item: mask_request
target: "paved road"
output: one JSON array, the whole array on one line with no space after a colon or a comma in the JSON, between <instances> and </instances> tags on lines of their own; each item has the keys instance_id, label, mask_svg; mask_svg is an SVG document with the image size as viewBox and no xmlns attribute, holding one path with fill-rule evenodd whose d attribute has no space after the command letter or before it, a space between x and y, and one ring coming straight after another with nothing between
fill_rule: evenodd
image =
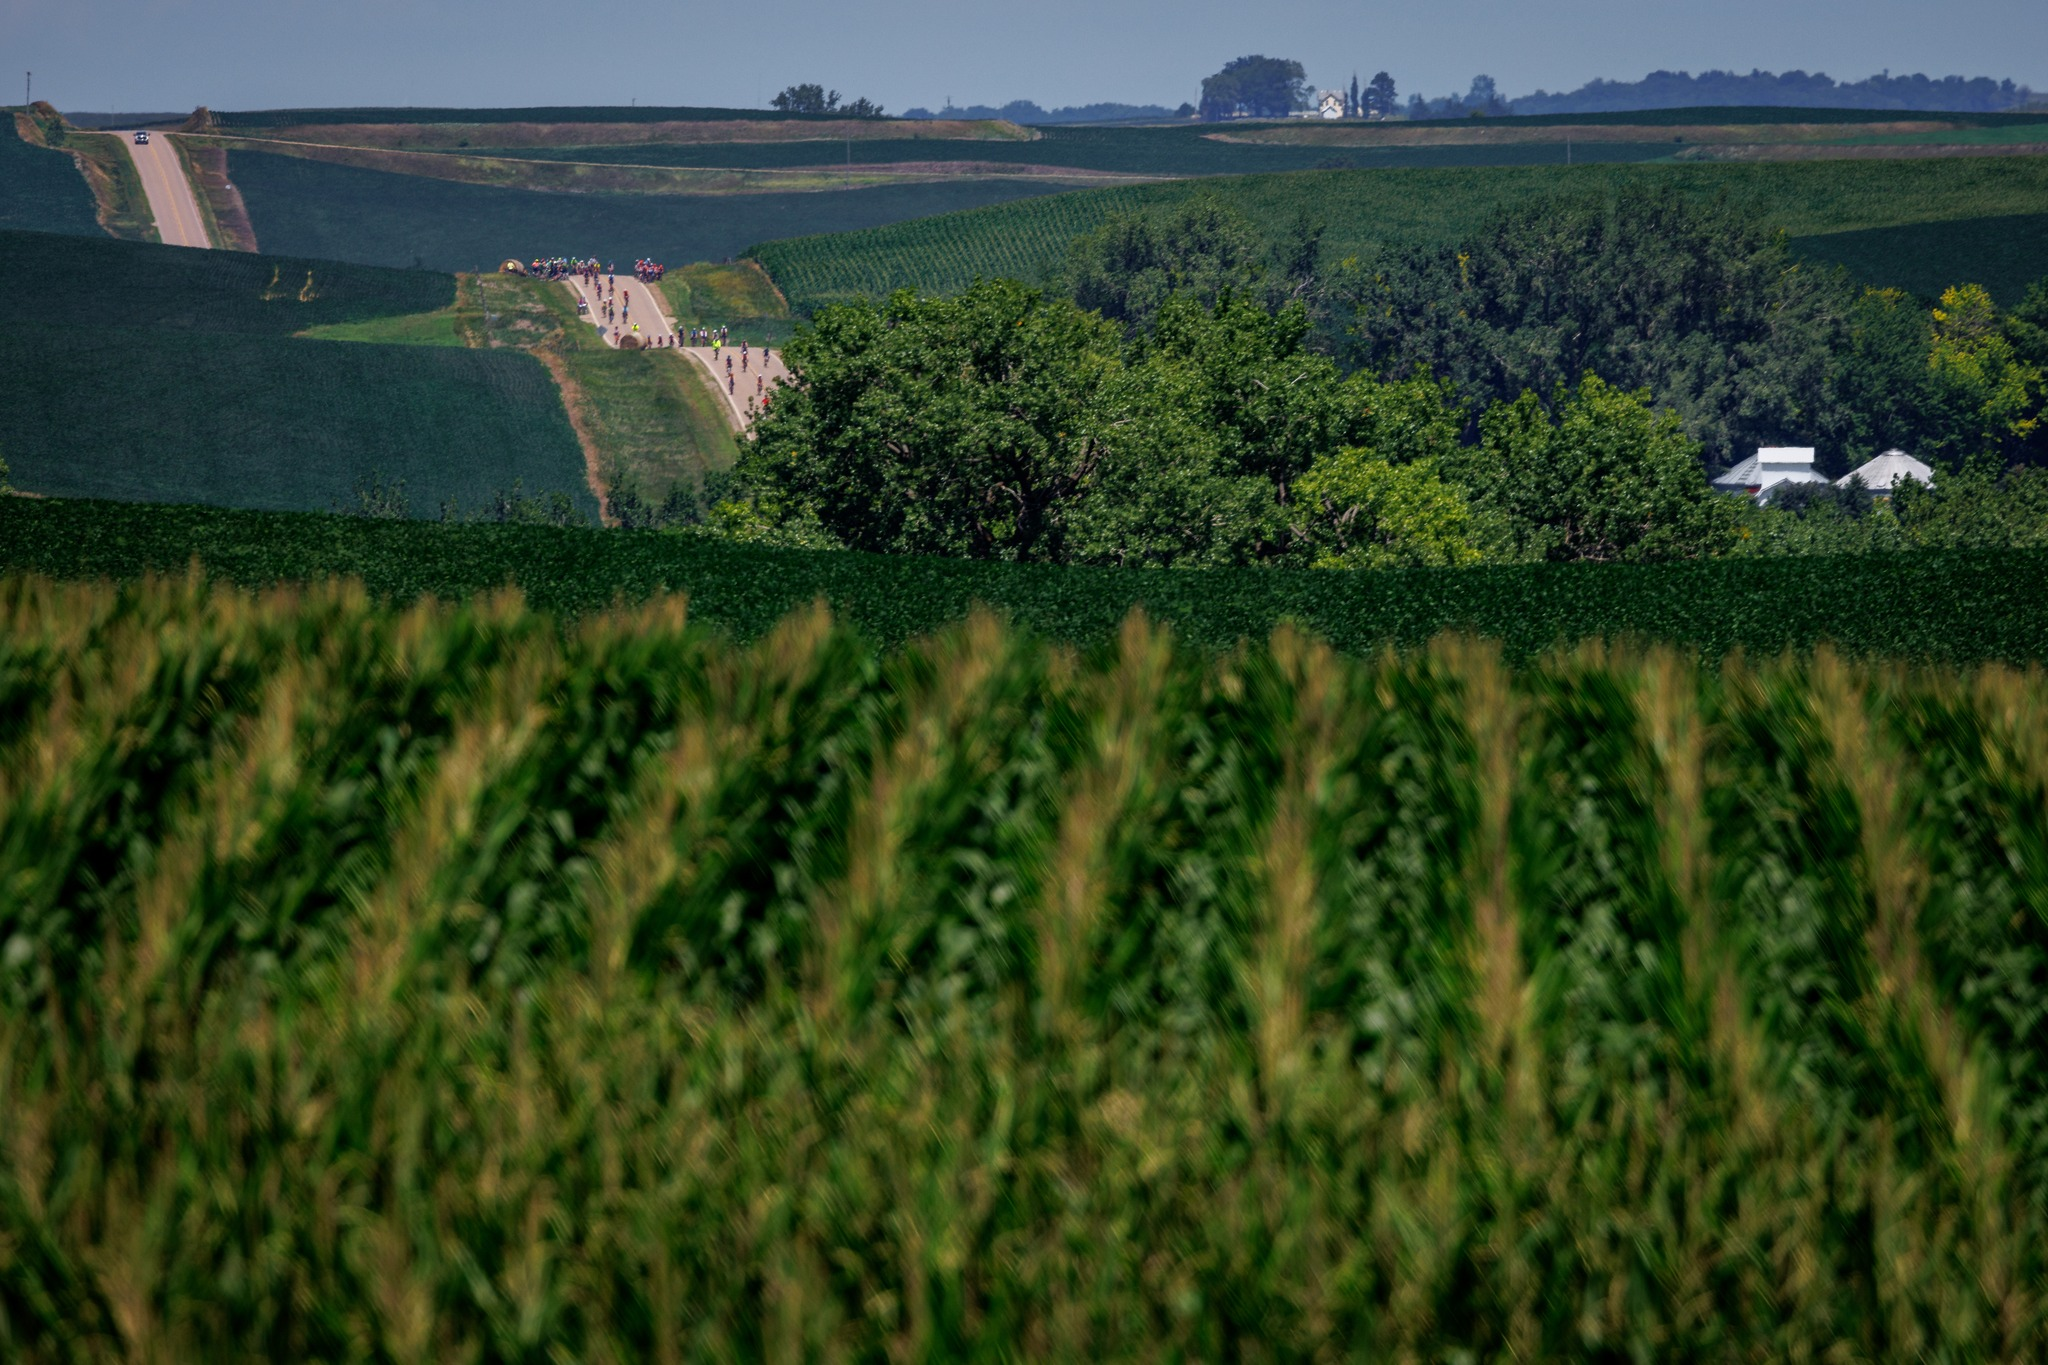
<instances>
[{"instance_id":1,"label":"paved road","mask_svg":"<svg viewBox=\"0 0 2048 1365\"><path fill-rule=\"evenodd\" d=\"M204 220L169 134L155 132L149 145L135 145L133 131L112 132L126 146L138 170L161 239L165 244L201 248L211 248Z\"/></svg>"},{"instance_id":2,"label":"paved road","mask_svg":"<svg viewBox=\"0 0 2048 1365\"><path fill-rule=\"evenodd\" d=\"M760 348L751 348L744 358L745 370L741 368L743 361L738 345L715 352L709 347L686 347L687 352L711 373L714 387L726 396L729 414L736 430L742 429L752 421L756 409L747 400L772 396L778 383L789 377L778 350L766 366L762 365ZM729 371L725 363L728 359L732 362Z\"/></svg>"},{"instance_id":3,"label":"paved road","mask_svg":"<svg viewBox=\"0 0 2048 1365\"><path fill-rule=\"evenodd\" d=\"M573 277L563 281L575 296L589 304L588 322L599 328L608 344L616 347L622 335L639 335L643 345L652 345L661 338L675 338L675 330L651 288L629 273L610 275L599 275L595 287ZM617 310L609 322L604 318L602 304L612 302ZM640 328L636 334L632 329L636 324Z\"/></svg>"},{"instance_id":4,"label":"paved road","mask_svg":"<svg viewBox=\"0 0 2048 1365\"><path fill-rule=\"evenodd\" d=\"M587 320L599 328L608 344L617 347L620 335L638 335L646 346L666 337L673 348L678 334L655 291L629 272L610 276L600 275L595 287L573 277L563 281L574 296L590 305ZM744 372L737 346L715 355L710 347L681 347L710 373L715 388L725 397L728 416L735 430L744 429L754 414L748 398L767 396L788 373L778 353L764 368L758 347L749 349ZM616 305L612 318L607 320L602 309L606 301ZM728 385L725 358L732 358L731 381Z\"/></svg>"}]
</instances>

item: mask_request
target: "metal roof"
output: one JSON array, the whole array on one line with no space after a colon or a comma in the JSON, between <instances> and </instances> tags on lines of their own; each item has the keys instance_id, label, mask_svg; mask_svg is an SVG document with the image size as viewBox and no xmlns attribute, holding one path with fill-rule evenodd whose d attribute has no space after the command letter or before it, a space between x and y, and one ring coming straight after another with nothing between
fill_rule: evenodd
<instances>
[{"instance_id":1,"label":"metal roof","mask_svg":"<svg viewBox=\"0 0 2048 1365\"><path fill-rule=\"evenodd\" d=\"M1922 483L1932 485L1933 472L1930 466L1898 449L1892 449L1878 456L1836 481L1839 486L1846 486L1851 479L1860 478L1865 486L1875 492L1890 492L1901 479L1910 478Z\"/></svg>"}]
</instances>

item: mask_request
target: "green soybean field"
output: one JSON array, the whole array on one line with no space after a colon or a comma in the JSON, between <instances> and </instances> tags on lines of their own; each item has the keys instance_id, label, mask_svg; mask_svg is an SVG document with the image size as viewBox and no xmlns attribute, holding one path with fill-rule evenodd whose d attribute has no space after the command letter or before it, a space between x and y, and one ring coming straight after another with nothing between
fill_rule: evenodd
<instances>
[{"instance_id":1,"label":"green soybean field","mask_svg":"<svg viewBox=\"0 0 2048 1365\"><path fill-rule=\"evenodd\" d=\"M1831 647L1850 656L1956 663L2048 664L2048 616L2038 604L2048 553L2037 550L1931 550L1852 557L1729 558L1646 565L1548 564L1368 572L1282 571L1269 569L1131 570L766 548L690 533L618 533L528 525L449 523L79 500L0 498L0 569L78 581L127 581L192 569L247 589L351 579L385 603L469 600L510 588L547 613L576 618L667 594L688 594L694 619L743 641L760 638L788 612L819 601L878 644L899 645L989 609L1042 639L1091 650L1112 639L1134 609L1169 627L1189 646L1224 652L1290 622L1352 655L1418 647L1445 631L1488 637L1516 662L1591 640L1658 641L1711 659Z\"/></svg>"},{"instance_id":2,"label":"green soybean field","mask_svg":"<svg viewBox=\"0 0 2048 1365\"><path fill-rule=\"evenodd\" d=\"M2048 157L1872 160L1311 171L1080 191L855 232L766 242L751 249L800 313L834 301L907 287L933 292L954 292L980 278L1045 279L1062 263L1071 240L1118 213L1170 206L1196 194L1214 196L1275 233L1303 220L1324 226L1328 258L1369 257L1376 249L1455 241L1502 208L1534 196L1611 194L1628 187L1669 187L1707 199L1725 197L1834 264L1836 256L1872 284L1918 285L1927 278L1972 278L2008 298L2048 270L2033 226L2017 249L1981 232L1973 238L1996 249L1958 254L1940 228L1879 238L1833 253L1831 235L2015 216L2037 220L2048 197Z\"/></svg>"},{"instance_id":3,"label":"green soybean field","mask_svg":"<svg viewBox=\"0 0 2048 1365\"><path fill-rule=\"evenodd\" d=\"M0 393L0 450L19 489L41 495L317 511L351 508L365 485L402 489L406 511L429 517L446 505L473 510L517 484L528 494L561 490L593 519L597 511L581 451L552 378L538 360L512 351L315 341L294 335L306 328L432 311L453 302L456 283L450 275L32 233L0 233L0 363L18 380Z\"/></svg>"}]
</instances>

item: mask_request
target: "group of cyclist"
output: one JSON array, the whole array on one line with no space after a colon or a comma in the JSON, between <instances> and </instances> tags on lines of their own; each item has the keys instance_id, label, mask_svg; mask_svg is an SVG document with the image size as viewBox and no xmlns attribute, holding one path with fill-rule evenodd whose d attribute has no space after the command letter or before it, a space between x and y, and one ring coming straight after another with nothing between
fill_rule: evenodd
<instances>
[{"instance_id":1,"label":"group of cyclist","mask_svg":"<svg viewBox=\"0 0 2048 1365\"><path fill-rule=\"evenodd\" d=\"M554 281L577 277L594 284L599 273L610 273L611 267L596 260L565 256L549 258L536 258L529 263L528 272L531 277Z\"/></svg>"},{"instance_id":2,"label":"group of cyclist","mask_svg":"<svg viewBox=\"0 0 2048 1365\"><path fill-rule=\"evenodd\" d=\"M752 354L750 343L743 339L740 344L737 376L734 367L734 357L729 347L725 347L724 364L729 395L738 396L737 377L749 373ZM761 411L766 411L769 401L764 387L773 349L764 343L759 354L760 371L754 375L756 388L748 398L748 410L750 414L755 411L757 402ZM714 358L721 347L726 329L712 329Z\"/></svg>"},{"instance_id":3,"label":"group of cyclist","mask_svg":"<svg viewBox=\"0 0 2048 1365\"><path fill-rule=\"evenodd\" d=\"M738 396L738 378L752 372L755 354L751 344L743 338L738 345L738 366L735 370L729 326L691 326L686 337L664 334L642 335L640 325L631 319L631 292L618 293L615 266L592 258L564 256L534 259L529 266L532 276L550 281L577 278L590 287L590 295L578 300L577 311L597 324L601 335L615 344L625 344L630 336L635 345L653 348L688 346L711 348L714 367L719 353L724 352L728 395ZM748 396L748 412L765 411L769 402L765 379L773 349L765 345L759 349L760 373L755 374L755 391ZM656 261L644 258L633 261L633 276L647 285L662 281L667 267Z\"/></svg>"}]
</instances>

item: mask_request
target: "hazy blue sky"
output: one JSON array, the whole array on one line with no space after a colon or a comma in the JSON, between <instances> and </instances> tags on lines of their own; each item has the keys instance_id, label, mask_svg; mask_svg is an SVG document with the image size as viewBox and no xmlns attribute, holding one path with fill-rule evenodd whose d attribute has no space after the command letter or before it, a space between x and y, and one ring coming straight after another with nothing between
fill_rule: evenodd
<instances>
[{"instance_id":1,"label":"hazy blue sky","mask_svg":"<svg viewBox=\"0 0 2048 1365\"><path fill-rule=\"evenodd\" d=\"M1654 69L1817 69L1844 80L1884 70L2008 78L2048 90L2048 6L2041 0L1445 0L1420 5L1334 0L1030 0L1000 4L937 0L489 0L0 0L0 44L19 92L20 70L34 68L36 95L73 110L165 110L368 104L492 105L641 103L757 106L788 82L812 79L891 108L1032 98L1047 106L1105 100L1173 104L1196 97L1200 78L1234 56L1255 52L1300 59L1320 86L1388 68L1403 94L1462 92L1476 72L1490 73L1507 95L1574 87L1595 76L1633 80Z\"/></svg>"}]
</instances>

